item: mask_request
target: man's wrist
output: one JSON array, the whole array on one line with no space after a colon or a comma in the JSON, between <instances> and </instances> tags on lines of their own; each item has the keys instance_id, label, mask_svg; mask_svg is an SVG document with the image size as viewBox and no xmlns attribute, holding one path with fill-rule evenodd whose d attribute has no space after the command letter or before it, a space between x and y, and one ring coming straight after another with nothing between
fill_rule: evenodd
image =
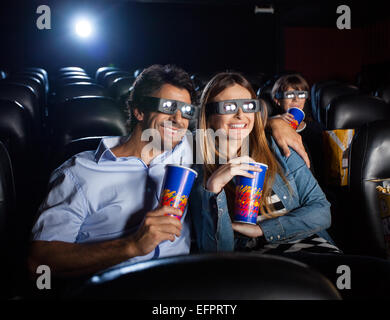
<instances>
[{"instance_id":1,"label":"man's wrist","mask_svg":"<svg viewBox=\"0 0 390 320\"><path fill-rule=\"evenodd\" d=\"M132 237L131 237L124 242L125 253L128 259L141 255L137 246L136 240Z\"/></svg>"}]
</instances>

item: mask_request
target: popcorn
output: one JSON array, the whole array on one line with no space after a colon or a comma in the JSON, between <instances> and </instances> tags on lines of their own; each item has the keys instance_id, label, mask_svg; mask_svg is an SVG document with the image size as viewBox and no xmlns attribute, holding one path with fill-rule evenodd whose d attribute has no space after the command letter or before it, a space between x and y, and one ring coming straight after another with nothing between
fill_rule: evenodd
<instances>
[{"instance_id":1,"label":"popcorn","mask_svg":"<svg viewBox=\"0 0 390 320\"><path fill-rule=\"evenodd\" d=\"M390 194L390 185L385 186L387 187L377 186L376 189L377 190L382 193L389 194Z\"/></svg>"}]
</instances>

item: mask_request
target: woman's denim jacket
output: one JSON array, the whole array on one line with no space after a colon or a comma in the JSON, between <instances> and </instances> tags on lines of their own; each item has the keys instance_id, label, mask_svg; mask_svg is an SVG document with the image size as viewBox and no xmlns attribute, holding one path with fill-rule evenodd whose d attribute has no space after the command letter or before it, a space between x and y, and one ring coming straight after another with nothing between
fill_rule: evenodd
<instances>
[{"instance_id":1,"label":"woman's denim jacket","mask_svg":"<svg viewBox=\"0 0 390 320\"><path fill-rule=\"evenodd\" d=\"M283 155L272 138L270 144L276 158L281 166L293 192L289 191L285 183L280 176L276 174L273 190L279 197L285 207L289 212L282 216L261 221L259 225L263 231L265 240L269 243L284 243L305 238L311 235L316 234L333 243L331 238L325 230L331 226L330 205L313 175L300 156L290 148L291 153L288 159ZM234 235L231 219L228 210L226 195L223 190L218 194L207 191L204 187L203 180L203 169L201 165L193 167L199 174L197 178L189 200L190 210L198 247L201 252L233 251L238 240Z\"/></svg>"}]
</instances>

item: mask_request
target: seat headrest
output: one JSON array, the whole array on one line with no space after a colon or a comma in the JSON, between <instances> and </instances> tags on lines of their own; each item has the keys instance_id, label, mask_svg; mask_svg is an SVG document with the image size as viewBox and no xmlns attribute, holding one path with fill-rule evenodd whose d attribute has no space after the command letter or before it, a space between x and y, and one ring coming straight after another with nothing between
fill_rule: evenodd
<instances>
[{"instance_id":1,"label":"seat headrest","mask_svg":"<svg viewBox=\"0 0 390 320\"><path fill-rule=\"evenodd\" d=\"M198 254L158 259L121 266L95 275L79 290L75 292L75 297L79 298L112 299L203 299L223 300L230 299L249 299L253 300L282 299L340 299L338 292L326 278L305 265L294 260L268 255L255 255L248 253L222 253L218 254ZM185 281L175 281L175 279L185 279ZM255 277L252 271L256 273Z\"/></svg>"},{"instance_id":2,"label":"seat headrest","mask_svg":"<svg viewBox=\"0 0 390 320\"><path fill-rule=\"evenodd\" d=\"M325 126L327 130L344 129L354 129L359 127L366 123L378 120L390 119L390 106L380 99L375 97L363 95L348 95L346 96L339 96L332 100L326 109L326 113Z\"/></svg>"},{"instance_id":3,"label":"seat headrest","mask_svg":"<svg viewBox=\"0 0 390 320\"><path fill-rule=\"evenodd\" d=\"M39 72L33 71L23 71L13 74L16 76L30 76L38 79L42 86L47 84L45 79L44 75Z\"/></svg>"},{"instance_id":4,"label":"seat headrest","mask_svg":"<svg viewBox=\"0 0 390 320\"><path fill-rule=\"evenodd\" d=\"M85 77L83 76L88 77L89 77L88 74L85 73L80 71L72 71L70 72L65 72L60 74L56 77L56 81L57 80L64 78L76 76L76 77L78 76Z\"/></svg>"},{"instance_id":5,"label":"seat headrest","mask_svg":"<svg viewBox=\"0 0 390 320\"><path fill-rule=\"evenodd\" d=\"M30 124L29 117L24 107L20 104L18 102L5 100L0 100L0 138L7 147L12 159L15 159L19 154L24 154L30 145L31 129Z\"/></svg>"},{"instance_id":6,"label":"seat headrest","mask_svg":"<svg viewBox=\"0 0 390 320\"><path fill-rule=\"evenodd\" d=\"M37 97L33 89L29 86L23 84L15 83L9 83L7 82L0 85L0 99L14 101L16 101L22 105L28 112L33 120L34 121L39 122L39 114L40 116L39 107L37 101Z\"/></svg>"},{"instance_id":7,"label":"seat headrest","mask_svg":"<svg viewBox=\"0 0 390 320\"><path fill-rule=\"evenodd\" d=\"M352 85L342 84L335 84L333 85L329 85L320 89L321 93L319 97L320 101L319 102L319 106L321 109L325 109L328 104L335 98L342 95L356 94L360 93L357 87Z\"/></svg>"},{"instance_id":8,"label":"seat headrest","mask_svg":"<svg viewBox=\"0 0 390 320\"><path fill-rule=\"evenodd\" d=\"M107 73L111 71L119 71L120 69L116 67L102 67L98 68L95 75L95 79L97 83L101 84L104 76Z\"/></svg>"},{"instance_id":9,"label":"seat headrest","mask_svg":"<svg viewBox=\"0 0 390 320\"><path fill-rule=\"evenodd\" d=\"M78 71L86 73L84 69L80 67L63 67L58 70L58 73L69 72L74 71Z\"/></svg>"},{"instance_id":10,"label":"seat headrest","mask_svg":"<svg viewBox=\"0 0 390 320\"><path fill-rule=\"evenodd\" d=\"M127 134L126 124L127 118L125 111L118 106L112 98L102 97L96 97L86 96L84 97L78 97L68 100L57 106L56 112L52 112L50 124L54 135L54 139L59 147L67 144L71 141L79 138L95 136L121 136Z\"/></svg>"},{"instance_id":11,"label":"seat headrest","mask_svg":"<svg viewBox=\"0 0 390 320\"><path fill-rule=\"evenodd\" d=\"M123 77L130 77L131 75L129 72L125 71L112 71L108 72L104 75L102 85L106 87L106 88L110 88L110 87L116 79Z\"/></svg>"},{"instance_id":12,"label":"seat headrest","mask_svg":"<svg viewBox=\"0 0 390 320\"><path fill-rule=\"evenodd\" d=\"M106 92L105 88L101 86L96 84L80 82L70 83L60 87L57 91L55 97L56 103L60 103L67 100L77 97L84 96L105 96Z\"/></svg>"},{"instance_id":13,"label":"seat headrest","mask_svg":"<svg viewBox=\"0 0 390 320\"><path fill-rule=\"evenodd\" d=\"M132 77L121 77L116 79L115 79L113 83L109 89L110 93L110 96L114 98L114 99L118 99L124 95L126 95L129 91L133 84L136 78Z\"/></svg>"}]
</instances>

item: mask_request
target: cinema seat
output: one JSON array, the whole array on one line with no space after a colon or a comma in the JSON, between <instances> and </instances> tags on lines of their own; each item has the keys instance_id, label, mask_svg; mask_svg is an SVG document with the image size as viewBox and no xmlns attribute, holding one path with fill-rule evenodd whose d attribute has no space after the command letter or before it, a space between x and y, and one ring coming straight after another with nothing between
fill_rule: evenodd
<instances>
[{"instance_id":1,"label":"cinema seat","mask_svg":"<svg viewBox=\"0 0 390 320\"><path fill-rule=\"evenodd\" d=\"M382 87L378 90L376 91L375 96L379 97L380 98L385 102L388 104L390 104L390 84L387 85Z\"/></svg>"},{"instance_id":2,"label":"cinema seat","mask_svg":"<svg viewBox=\"0 0 390 320\"><path fill-rule=\"evenodd\" d=\"M158 259L128 265L123 264L92 276L86 283L79 288L68 293L64 298L90 299L157 300L243 300L339 300L340 296L335 288L325 277L303 264L290 259L267 255L258 255L251 253L222 253L220 254L202 254L181 256Z\"/></svg>"},{"instance_id":3,"label":"cinema seat","mask_svg":"<svg viewBox=\"0 0 390 320\"><path fill-rule=\"evenodd\" d=\"M319 108L320 102L320 97L319 93L323 87L330 86L338 84L341 84L341 82L336 80L327 80L323 81L320 81L313 84L311 88L311 98L312 114L314 119L318 122L320 122L320 117L319 113L320 107Z\"/></svg>"},{"instance_id":4,"label":"cinema seat","mask_svg":"<svg viewBox=\"0 0 390 320\"><path fill-rule=\"evenodd\" d=\"M36 95L40 106L44 106L46 103L46 93L45 86L41 84L39 80L36 78L31 76L15 75L10 75L10 76L7 80L7 82L13 82L25 85L31 87Z\"/></svg>"},{"instance_id":5,"label":"cinema seat","mask_svg":"<svg viewBox=\"0 0 390 320\"><path fill-rule=\"evenodd\" d=\"M126 124L127 118L125 112L117 105L113 99L106 97L94 97L88 96L86 97L79 97L68 100L58 105L56 109L50 113L50 122L51 150L56 153L73 140L86 137L99 136L106 136L127 135Z\"/></svg>"},{"instance_id":6,"label":"cinema seat","mask_svg":"<svg viewBox=\"0 0 390 320\"><path fill-rule=\"evenodd\" d=\"M85 151L92 150L96 150L100 142L104 137L100 136L98 137L88 137L77 139L71 141L65 145L54 154L52 156L50 167L50 171L51 171L58 167L67 160L71 158L72 156Z\"/></svg>"},{"instance_id":7,"label":"cinema seat","mask_svg":"<svg viewBox=\"0 0 390 320\"><path fill-rule=\"evenodd\" d=\"M2 283L0 287L0 299L7 299L12 298L15 294L15 260L13 256L13 250L11 249L14 242L14 235L12 231L14 230L14 223L13 219L15 212L16 201L12 165L8 152L4 144L0 140L0 249L2 253L2 262L0 265L0 273L7 276L2 278Z\"/></svg>"},{"instance_id":8,"label":"cinema seat","mask_svg":"<svg viewBox=\"0 0 390 320\"><path fill-rule=\"evenodd\" d=\"M377 183L369 181L373 179L390 179L390 117L386 120L380 120L364 124L355 135L352 141L350 154L349 173L349 186L351 195L354 201L349 203L351 205L350 214L351 223L350 228L355 234L356 245L361 253L379 257L386 257L383 226L381 219L376 187Z\"/></svg>"},{"instance_id":9,"label":"cinema seat","mask_svg":"<svg viewBox=\"0 0 390 320\"><path fill-rule=\"evenodd\" d=\"M4 83L0 85L0 99L18 102L24 107L28 114L33 132L35 141L40 138L41 132L41 116L42 112L36 95L31 87L22 84L12 83Z\"/></svg>"},{"instance_id":10,"label":"cinema seat","mask_svg":"<svg viewBox=\"0 0 390 320\"><path fill-rule=\"evenodd\" d=\"M200 72L202 73L196 73L191 75L190 77L193 82L195 90L198 92L201 92L212 77L213 74L211 73L204 73Z\"/></svg>"},{"instance_id":11,"label":"cinema seat","mask_svg":"<svg viewBox=\"0 0 390 320\"><path fill-rule=\"evenodd\" d=\"M116 79L115 79L111 86L109 88L109 95L114 99L119 102L123 96L127 96L135 80L135 78L133 77L121 77Z\"/></svg>"},{"instance_id":12,"label":"cinema seat","mask_svg":"<svg viewBox=\"0 0 390 320\"><path fill-rule=\"evenodd\" d=\"M97 69L95 76L96 83L103 85L103 79L106 73L113 71L119 71L122 69L115 67L101 67Z\"/></svg>"},{"instance_id":13,"label":"cinema seat","mask_svg":"<svg viewBox=\"0 0 390 320\"><path fill-rule=\"evenodd\" d=\"M129 72L125 71L110 71L105 74L102 81L102 85L107 88L110 88L114 81L122 77L128 77L132 75Z\"/></svg>"},{"instance_id":14,"label":"cinema seat","mask_svg":"<svg viewBox=\"0 0 390 320\"><path fill-rule=\"evenodd\" d=\"M66 72L58 74L58 77L57 75L56 80L68 77L79 76L87 76L88 78L88 74L83 72L77 71L72 71L70 72Z\"/></svg>"},{"instance_id":15,"label":"cinema seat","mask_svg":"<svg viewBox=\"0 0 390 320\"><path fill-rule=\"evenodd\" d=\"M24 71L38 73L44 76L45 87L46 95L49 91L49 79L47 71L45 69L37 67L28 67L23 69Z\"/></svg>"},{"instance_id":16,"label":"cinema seat","mask_svg":"<svg viewBox=\"0 0 390 320\"><path fill-rule=\"evenodd\" d=\"M323 119L323 123L327 130L344 129L355 129L366 123L383 119L390 119L390 107L382 100L376 97L365 95L343 95L335 98L325 107L325 118Z\"/></svg>"},{"instance_id":17,"label":"cinema seat","mask_svg":"<svg viewBox=\"0 0 390 320\"><path fill-rule=\"evenodd\" d=\"M351 129L355 129L355 135L359 130L359 128L370 122L385 119L390 120L390 107L380 99L371 96L361 95L350 95L348 96L340 96L332 100L326 109L325 126L325 130ZM362 254L366 253L363 247L356 245L362 241L362 234L358 235L355 231L355 225L359 225L362 221L352 208L351 205L358 202L359 193L352 192L347 186L329 186L327 195L332 195L328 199L332 204L331 208L332 212L332 225L330 230L331 234L339 247L347 253ZM328 158L329 154L324 152L324 162L328 163L332 160ZM349 159L352 157L350 148L349 151ZM348 175L350 164L348 160ZM362 161L362 157L357 161ZM364 155L360 152L360 156Z\"/></svg>"},{"instance_id":18,"label":"cinema seat","mask_svg":"<svg viewBox=\"0 0 390 320\"><path fill-rule=\"evenodd\" d=\"M75 82L77 83L70 83L62 86L58 89L54 98L55 103L61 103L65 101L65 100L69 100L76 97L85 96L106 96L106 89L100 85L89 83L79 82L81 83Z\"/></svg>"},{"instance_id":19,"label":"cinema seat","mask_svg":"<svg viewBox=\"0 0 390 320\"><path fill-rule=\"evenodd\" d=\"M37 169L35 165L38 159L31 142L31 134L29 117L25 109L22 105L14 101L0 100L0 140L7 150L12 164L12 170L14 181L16 201L16 209L12 217L12 221L16 223L17 228L10 228L9 231L12 236L8 239L8 243L12 243L13 253L17 259L22 259L26 249L29 229L36 206L35 200L36 200L38 191L37 180Z\"/></svg>"},{"instance_id":20,"label":"cinema seat","mask_svg":"<svg viewBox=\"0 0 390 320\"><path fill-rule=\"evenodd\" d=\"M29 76L37 78L40 81L41 85L45 86L45 79L44 75L39 72L35 71L27 71L23 70L14 73L15 76Z\"/></svg>"},{"instance_id":21,"label":"cinema seat","mask_svg":"<svg viewBox=\"0 0 390 320\"><path fill-rule=\"evenodd\" d=\"M86 72L83 68L79 67L63 67L59 69L58 68L58 73L73 72L73 71L78 72L82 72L86 73Z\"/></svg>"},{"instance_id":22,"label":"cinema seat","mask_svg":"<svg viewBox=\"0 0 390 320\"><path fill-rule=\"evenodd\" d=\"M318 108L317 113L319 116L320 123L325 124L326 110L333 99L334 99L340 96L353 95L358 95L359 91L357 87L352 85L345 84L341 84L335 83L337 84L330 84L319 89L317 93Z\"/></svg>"},{"instance_id":23,"label":"cinema seat","mask_svg":"<svg viewBox=\"0 0 390 320\"><path fill-rule=\"evenodd\" d=\"M87 76L68 76L66 77L60 78L56 80L56 88L58 91L58 88L64 85L71 83L81 82L94 83L95 81L91 77Z\"/></svg>"}]
</instances>

